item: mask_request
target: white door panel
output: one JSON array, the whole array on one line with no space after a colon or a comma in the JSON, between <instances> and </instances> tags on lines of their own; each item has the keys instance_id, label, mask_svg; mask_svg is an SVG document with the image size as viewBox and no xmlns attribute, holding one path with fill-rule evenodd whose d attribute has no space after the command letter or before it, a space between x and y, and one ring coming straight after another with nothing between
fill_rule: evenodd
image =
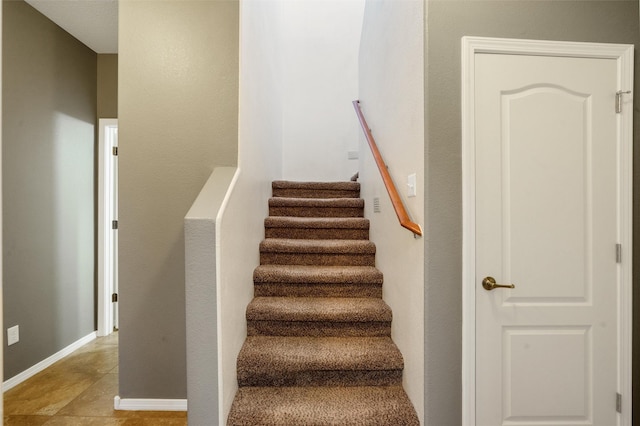
<instances>
[{"instance_id":1,"label":"white door panel","mask_svg":"<svg viewBox=\"0 0 640 426\"><path fill-rule=\"evenodd\" d=\"M618 121L614 108L615 94L618 89L618 63L614 59L498 54L475 54L475 203L476 417L478 425L616 425L618 420L614 398L618 388L618 296L619 276L616 258L620 212L618 183ZM482 289L481 283L486 276L493 276L499 284L514 284L515 288Z\"/></svg>"},{"instance_id":2,"label":"white door panel","mask_svg":"<svg viewBox=\"0 0 640 426\"><path fill-rule=\"evenodd\" d=\"M590 332L589 327L541 327L505 327L503 331L504 363L503 367L505 403L504 417L506 421L551 420L587 420L590 416L589 410L592 398L589 392L591 385ZM558 358L555 352L560 352L564 355Z\"/></svg>"}]
</instances>

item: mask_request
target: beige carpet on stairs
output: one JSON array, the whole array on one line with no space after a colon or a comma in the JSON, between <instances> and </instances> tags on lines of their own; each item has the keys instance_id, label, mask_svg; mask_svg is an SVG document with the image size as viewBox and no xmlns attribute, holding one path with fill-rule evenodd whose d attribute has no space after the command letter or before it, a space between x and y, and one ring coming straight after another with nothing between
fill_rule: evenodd
<instances>
[{"instance_id":1,"label":"beige carpet on stairs","mask_svg":"<svg viewBox=\"0 0 640 426\"><path fill-rule=\"evenodd\" d=\"M265 239L260 245L260 264L254 272L254 299L247 308L247 338L237 359L238 389L227 422L228 426L288 425L401 426L420 425L415 410L402 386L403 357L391 338L391 310L382 299L382 273L375 268L375 245L369 241L369 221L363 217L364 201L359 197L360 187L357 182L299 182L277 181L272 184L273 196L269 201L269 217L265 219Z\"/></svg>"}]
</instances>

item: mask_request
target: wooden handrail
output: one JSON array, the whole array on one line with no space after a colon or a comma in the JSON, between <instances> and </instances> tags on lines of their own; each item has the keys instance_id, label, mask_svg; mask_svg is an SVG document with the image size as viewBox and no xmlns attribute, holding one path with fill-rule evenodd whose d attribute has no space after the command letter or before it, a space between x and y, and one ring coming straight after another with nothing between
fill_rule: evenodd
<instances>
[{"instance_id":1,"label":"wooden handrail","mask_svg":"<svg viewBox=\"0 0 640 426\"><path fill-rule=\"evenodd\" d=\"M367 123L361 110L359 100L356 100L352 102L360 123L377 165L401 226L413 232L415 236L422 236L422 231L421 226L411 220L403 204L396 187L390 175Z\"/></svg>"}]
</instances>

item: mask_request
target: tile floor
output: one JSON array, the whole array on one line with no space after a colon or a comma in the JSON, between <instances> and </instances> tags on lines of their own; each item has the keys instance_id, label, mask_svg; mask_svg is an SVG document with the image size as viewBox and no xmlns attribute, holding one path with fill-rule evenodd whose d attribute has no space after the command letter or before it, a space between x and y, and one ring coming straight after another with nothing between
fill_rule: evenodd
<instances>
[{"instance_id":1,"label":"tile floor","mask_svg":"<svg viewBox=\"0 0 640 426\"><path fill-rule=\"evenodd\" d=\"M187 416L185 412L117 411L113 409L113 400L118 391L118 337L116 332L110 336L98 338L4 394L4 426L110 426L114 425L135 426L180 426L187 425Z\"/></svg>"}]
</instances>

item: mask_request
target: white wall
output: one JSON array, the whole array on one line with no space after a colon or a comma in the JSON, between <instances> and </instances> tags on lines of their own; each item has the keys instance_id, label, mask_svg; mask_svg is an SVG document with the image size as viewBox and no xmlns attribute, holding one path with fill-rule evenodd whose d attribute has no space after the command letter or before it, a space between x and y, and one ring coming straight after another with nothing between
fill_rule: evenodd
<instances>
[{"instance_id":1,"label":"white wall","mask_svg":"<svg viewBox=\"0 0 640 426\"><path fill-rule=\"evenodd\" d=\"M412 220L420 225L424 224L424 188L419 187L424 180L424 5L422 0L367 0L364 18L359 67L361 106L375 139ZM371 239L377 246L376 264L384 274L383 297L393 310L392 336L405 358L404 386L421 419L424 418L423 400L424 396L424 241L400 226L368 146L361 135L360 149L361 157L359 165L362 195L365 200L365 216L371 220ZM406 198L407 175L417 173L418 197ZM380 197L381 213L374 213L372 207L374 197ZM428 228L425 237L429 238Z\"/></svg>"},{"instance_id":2,"label":"white wall","mask_svg":"<svg viewBox=\"0 0 640 426\"><path fill-rule=\"evenodd\" d=\"M364 0L308 0L304 1L282 1L281 5L283 94L283 177L292 180L319 180L324 181L347 180L357 171L358 161L348 159L348 151L357 151L358 126L351 104L358 94L358 53L364 4Z\"/></svg>"},{"instance_id":3,"label":"white wall","mask_svg":"<svg viewBox=\"0 0 640 426\"><path fill-rule=\"evenodd\" d=\"M268 213L268 199L271 194L271 180L281 179L282 163L282 106L279 39L279 4L275 1L242 1L240 13L241 19L239 135L238 160L239 169L229 198L220 220L220 255L218 265L219 296L218 301L218 325L220 366L219 375L222 403L218 425L224 425L237 389L236 366L237 355L246 337L246 325L245 308L253 297L253 271L259 263L259 244L264 236L264 219Z\"/></svg>"},{"instance_id":4,"label":"white wall","mask_svg":"<svg viewBox=\"0 0 640 426\"><path fill-rule=\"evenodd\" d=\"M399 226L370 154L358 161L347 161L347 151L354 150L364 153L359 126L351 102L360 95L382 149L390 152L387 158L394 179L416 171L419 183L423 181L423 33L421 1L400 2L386 1L382 6L372 7L364 45L367 53L357 60L365 0L341 1L296 1L266 0L241 2L241 31L238 175L220 222L219 300L220 371L222 407L218 424L224 424L237 388L236 359L246 335L245 309L253 296L252 272L259 262L258 244L263 238L271 180L280 178L296 180L344 180L360 169L367 207L366 216L372 219L372 238L378 245L377 264L385 274L384 297L394 310L393 335L405 358L405 387L421 418L423 394L423 242ZM419 197L410 199L407 205L412 218L423 223L423 194L419 187ZM370 208L372 193L381 195L383 213L374 216ZM358 63L372 68L358 74ZM393 6L397 9L388 17L388 9ZM364 84L358 94L358 79Z\"/></svg>"},{"instance_id":5,"label":"white wall","mask_svg":"<svg viewBox=\"0 0 640 426\"><path fill-rule=\"evenodd\" d=\"M219 217L237 171L236 167L221 167L215 169L185 217L185 271L186 313L187 381L188 415L190 424L204 425L219 417L219 405L212 401L219 401L219 374L217 366L219 365L218 312L218 255Z\"/></svg>"}]
</instances>

